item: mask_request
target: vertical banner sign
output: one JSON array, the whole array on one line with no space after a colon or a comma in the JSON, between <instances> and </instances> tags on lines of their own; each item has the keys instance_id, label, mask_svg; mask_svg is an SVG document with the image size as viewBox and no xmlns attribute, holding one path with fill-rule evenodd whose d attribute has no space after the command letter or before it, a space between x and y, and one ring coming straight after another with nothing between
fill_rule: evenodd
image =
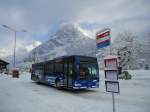
<instances>
[{"instance_id":1,"label":"vertical banner sign","mask_svg":"<svg viewBox=\"0 0 150 112\"><path fill-rule=\"evenodd\" d=\"M118 56L114 55L109 55L104 58L105 68L105 81L106 91L109 92L119 93L120 92L119 89L118 74Z\"/></svg>"},{"instance_id":2,"label":"vertical banner sign","mask_svg":"<svg viewBox=\"0 0 150 112\"><path fill-rule=\"evenodd\" d=\"M100 31L96 34L96 44L98 49L106 47L110 45L110 30L111 29L108 28L104 29Z\"/></svg>"}]
</instances>

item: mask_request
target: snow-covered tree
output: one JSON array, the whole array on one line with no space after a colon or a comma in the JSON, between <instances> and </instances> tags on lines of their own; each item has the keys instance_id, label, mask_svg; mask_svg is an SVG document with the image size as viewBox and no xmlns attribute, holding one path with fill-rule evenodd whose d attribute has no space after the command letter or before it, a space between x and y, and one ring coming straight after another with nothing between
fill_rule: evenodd
<instances>
[{"instance_id":1,"label":"snow-covered tree","mask_svg":"<svg viewBox=\"0 0 150 112\"><path fill-rule=\"evenodd\" d=\"M140 47L140 45L137 39L137 35L136 37L133 33L129 32L126 32L122 33L118 34L118 35L114 42L113 43L113 53L116 54L120 55L121 59L121 64L124 69L134 69L139 68L138 59L138 54Z\"/></svg>"},{"instance_id":2,"label":"snow-covered tree","mask_svg":"<svg viewBox=\"0 0 150 112\"><path fill-rule=\"evenodd\" d=\"M140 41L139 41L141 49L139 50L138 55L138 56L140 60L140 64L141 68L146 68L144 67L149 66L150 68L150 57L149 59L150 55L150 33L140 38Z\"/></svg>"}]
</instances>

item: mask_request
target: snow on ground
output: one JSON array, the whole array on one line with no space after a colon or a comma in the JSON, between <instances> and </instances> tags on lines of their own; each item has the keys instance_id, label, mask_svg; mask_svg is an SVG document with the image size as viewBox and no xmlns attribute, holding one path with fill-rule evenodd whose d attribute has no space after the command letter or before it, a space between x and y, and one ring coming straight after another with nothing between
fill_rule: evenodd
<instances>
[{"instance_id":1,"label":"snow on ground","mask_svg":"<svg viewBox=\"0 0 150 112\"><path fill-rule=\"evenodd\" d=\"M28 73L22 73L20 78L18 79L2 74L0 76L0 112L112 112L112 101L111 94L105 92L104 77L104 72L102 71L100 72L101 78L100 88L96 89L85 90L75 91L62 90L58 90L52 87L40 84L38 84L30 80L30 74ZM121 93L115 95L116 103L116 112L150 112L150 71L140 70L136 71L129 71L133 76L133 80L120 80L120 85Z\"/></svg>"}]
</instances>

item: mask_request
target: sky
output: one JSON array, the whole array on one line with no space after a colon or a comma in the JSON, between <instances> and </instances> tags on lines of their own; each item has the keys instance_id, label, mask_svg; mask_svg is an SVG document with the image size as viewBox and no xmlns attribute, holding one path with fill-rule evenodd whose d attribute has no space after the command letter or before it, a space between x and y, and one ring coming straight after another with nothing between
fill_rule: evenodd
<instances>
[{"instance_id":1,"label":"sky","mask_svg":"<svg viewBox=\"0 0 150 112\"><path fill-rule=\"evenodd\" d=\"M71 23L76 24L82 28L90 37L95 38L95 32L104 28L108 27L111 29L112 37L113 38L119 33L125 31L130 31L135 33L139 35L150 32L150 1L148 0L108 0L0 0L0 57L5 57L9 55L13 55L14 36L14 32L13 32L6 28L2 27L2 25L6 25L18 31L16 36L17 38L17 53L24 52L29 52L35 47L50 39L51 36L55 34L62 24ZM25 29L28 32L20 32Z\"/></svg>"}]
</instances>

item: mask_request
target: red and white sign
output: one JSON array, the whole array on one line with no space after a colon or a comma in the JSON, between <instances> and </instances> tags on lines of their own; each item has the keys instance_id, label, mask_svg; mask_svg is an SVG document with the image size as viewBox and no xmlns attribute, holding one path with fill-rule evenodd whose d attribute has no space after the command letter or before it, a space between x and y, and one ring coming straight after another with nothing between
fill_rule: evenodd
<instances>
[{"instance_id":1,"label":"red and white sign","mask_svg":"<svg viewBox=\"0 0 150 112\"><path fill-rule=\"evenodd\" d=\"M117 69L118 67L118 57L115 55L108 55L108 56L104 58L105 64L105 68L112 68Z\"/></svg>"},{"instance_id":2,"label":"red and white sign","mask_svg":"<svg viewBox=\"0 0 150 112\"><path fill-rule=\"evenodd\" d=\"M109 38L110 32L108 31L97 35L97 43L103 42L104 41L108 41L110 37Z\"/></svg>"},{"instance_id":3,"label":"red and white sign","mask_svg":"<svg viewBox=\"0 0 150 112\"><path fill-rule=\"evenodd\" d=\"M96 34L96 43L98 48L102 48L110 45L110 29L108 28L106 29L105 29L101 31Z\"/></svg>"}]
</instances>

